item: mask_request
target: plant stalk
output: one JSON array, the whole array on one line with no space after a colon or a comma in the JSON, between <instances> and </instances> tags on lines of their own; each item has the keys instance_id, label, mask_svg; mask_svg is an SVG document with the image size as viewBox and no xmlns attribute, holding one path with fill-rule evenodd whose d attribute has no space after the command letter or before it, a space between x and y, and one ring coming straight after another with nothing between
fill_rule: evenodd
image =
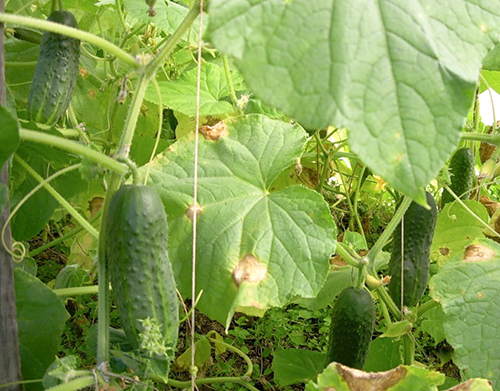
<instances>
[{"instance_id":1,"label":"plant stalk","mask_svg":"<svg viewBox=\"0 0 500 391\"><path fill-rule=\"evenodd\" d=\"M0 22L31 27L64 35L84 41L99 47L105 51L108 52L134 68L139 68L139 64L135 57L129 54L112 43L102 38L90 33L58 23L42 20L35 18L4 13L0 13Z\"/></svg>"},{"instance_id":2,"label":"plant stalk","mask_svg":"<svg viewBox=\"0 0 500 391\"><path fill-rule=\"evenodd\" d=\"M26 129L20 129L20 136L22 141L31 142L47 145L61 149L71 153L91 159L102 166L118 173L119 174L125 174L128 170L127 166L101 153L81 144L80 143L52 135Z\"/></svg>"}]
</instances>

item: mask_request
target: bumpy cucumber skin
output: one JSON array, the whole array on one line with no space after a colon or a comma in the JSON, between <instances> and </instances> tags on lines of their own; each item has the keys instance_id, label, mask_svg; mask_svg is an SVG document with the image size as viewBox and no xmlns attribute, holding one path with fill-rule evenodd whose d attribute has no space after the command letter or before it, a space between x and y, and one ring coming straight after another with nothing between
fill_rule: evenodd
<instances>
[{"instance_id":1,"label":"bumpy cucumber skin","mask_svg":"<svg viewBox=\"0 0 500 391\"><path fill-rule=\"evenodd\" d=\"M391 278L388 288L389 293L395 303L399 306L401 302L401 253L402 239L404 239L404 280L403 305L410 307L416 305L425 291L429 277L430 253L430 247L432 242L437 216L437 209L435 201L431 193L426 193L427 203L432 209L428 210L414 202L411 203L404 216L404 238L401 232L401 222L393 233L393 242L388 272Z\"/></svg>"},{"instance_id":2,"label":"bumpy cucumber skin","mask_svg":"<svg viewBox=\"0 0 500 391\"><path fill-rule=\"evenodd\" d=\"M150 317L160 326L165 345L175 350L178 333L178 304L175 281L167 250L168 236L167 220L163 204L155 190L150 186L123 186L115 194L110 203L106 218L105 230L106 254L109 264L109 273L114 295L124 330L133 348L137 349L140 345L139 333L144 330L140 321Z\"/></svg>"},{"instance_id":3,"label":"bumpy cucumber skin","mask_svg":"<svg viewBox=\"0 0 500 391\"><path fill-rule=\"evenodd\" d=\"M470 148L460 148L455 153L450 161L449 170L451 180L450 189L458 196L462 199L468 199L469 197L475 173L475 161L473 153ZM454 201L455 199L449 192L445 190L442 197L441 207L444 207L448 203Z\"/></svg>"},{"instance_id":4,"label":"bumpy cucumber skin","mask_svg":"<svg viewBox=\"0 0 500 391\"><path fill-rule=\"evenodd\" d=\"M76 83L79 68L80 40L55 33L44 32L40 46L40 53L30 91L27 107L27 118L38 123L53 125L59 120L69 106ZM53 11L47 20L77 28L77 22L74 16L68 11Z\"/></svg>"},{"instance_id":5,"label":"bumpy cucumber skin","mask_svg":"<svg viewBox=\"0 0 500 391\"><path fill-rule=\"evenodd\" d=\"M375 322L375 308L370 294L364 289L359 289L352 287L348 287L341 292L336 301L332 312L327 355L325 366L334 361L352 368L362 369L366 359L371 341Z\"/></svg>"}]
</instances>

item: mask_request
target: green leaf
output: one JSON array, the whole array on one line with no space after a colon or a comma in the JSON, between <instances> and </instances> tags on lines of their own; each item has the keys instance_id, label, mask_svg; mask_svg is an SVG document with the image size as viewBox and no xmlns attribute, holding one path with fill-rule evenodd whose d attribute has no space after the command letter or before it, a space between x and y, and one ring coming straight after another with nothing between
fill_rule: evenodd
<instances>
[{"instance_id":1,"label":"green leaf","mask_svg":"<svg viewBox=\"0 0 500 391\"><path fill-rule=\"evenodd\" d=\"M379 338L379 337L371 342L367 358L363 369L367 372L375 372L386 371L394 368L403 363L402 352L402 339Z\"/></svg>"},{"instance_id":2,"label":"green leaf","mask_svg":"<svg viewBox=\"0 0 500 391\"><path fill-rule=\"evenodd\" d=\"M58 204L56 200L43 188L32 195L21 207L12 219L12 234L16 240L21 241L29 239L38 233L49 220ZM34 170L43 178L46 178L58 170L67 167L81 159L56 149L32 143L22 143L16 153ZM11 171L11 204L13 208L19 201L39 183L22 167L14 161ZM66 199L87 189L88 183L82 179L78 171L74 170L58 177L49 183Z\"/></svg>"},{"instance_id":3,"label":"green leaf","mask_svg":"<svg viewBox=\"0 0 500 391\"><path fill-rule=\"evenodd\" d=\"M161 30L167 34L172 34L185 18L189 11L187 8L173 2L172 1L158 0L155 5L156 15L152 18L148 12L148 6L144 0L126 0L124 3L124 8L128 15L127 16L132 18L134 23L138 21L148 24L152 23ZM195 23L196 29L193 33L196 34L198 24Z\"/></svg>"},{"instance_id":4,"label":"green leaf","mask_svg":"<svg viewBox=\"0 0 500 391\"><path fill-rule=\"evenodd\" d=\"M418 390L427 391L437 391L437 386L443 383L445 375L422 368L411 366L401 366L386 372L368 373L346 367L336 363L332 363L327 367L323 373L318 376L317 382L309 382L305 391L323 391L332 389L336 391L373 390L400 391L414 391ZM374 385L378 385L381 388L375 388Z\"/></svg>"},{"instance_id":5,"label":"green leaf","mask_svg":"<svg viewBox=\"0 0 500 391\"><path fill-rule=\"evenodd\" d=\"M496 45L487 55L484 59L483 62L483 70L492 71L500 71L500 45Z\"/></svg>"},{"instance_id":6,"label":"green leaf","mask_svg":"<svg viewBox=\"0 0 500 391\"><path fill-rule=\"evenodd\" d=\"M65 323L69 316L60 298L55 295L46 285L20 268L14 269L17 316L19 331L20 352L23 380L38 379L43 377L47 368L51 365L59 351L61 336ZM44 390L40 382L24 386L28 390Z\"/></svg>"},{"instance_id":7,"label":"green leaf","mask_svg":"<svg viewBox=\"0 0 500 391\"><path fill-rule=\"evenodd\" d=\"M195 365L199 368L203 367L207 363L211 356L211 345L209 341L206 337L202 336L195 344ZM179 370L184 371L188 371L191 366L191 346L185 352L176 359L174 363Z\"/></svg>"},{"instance_id":8,"label":"green leaf","mask_svg":"<svg viewBox=\"0 0 500 391\"><path fill-rule=\"evenodd\" d=\"M19 129L19 125L17 119L13 117L11 113L4 106L0 105L0 122L2 126L0 134L0 168L1 168L17 148L20 142Z\"/></svg>"},{"instance_id":9,"label":"green leaf","mask_svg":"<svg viewBox=\"0 0 500 391\"><path fill-rule=\"evenodd\" d=\"M213 64L207 63L202 66L200 92L200 115L204 116L211 115L220 115L234 112L234 108L229 99L222 99L229 96L229 89L223 67ZM162 98L163 104L174 110L193 117L196 113L196 101L197 69L193 68L180 76L178 79L158 83ZM155 89L151 85L147 88L145 99L157 104L159 103ZM241 76L235 72L231 72L233 84L235 89L241 88L242 82Z\"/></svg>"},{"instance_id":10,"label":"green leaf","mask_svg":"<svg viewBox=\"0 0 500 391\"><path fill-rule=\"evenodd\" d=\"M484 92L488 87L493 89L494 90L498 93L500 92L500 72L496 71L490 71L482 69L481 74L484 77L480 79L481 83L480 85L479 92L480 93Z\"/></svg>"},{"instance_id":11,"label":"green leaf","mask_svg":"<svg viewBox=\"0 0 500 391\"><path fill-rule=\"evenodd\" d=\"M477 78L482 59L498 40L500 21L497 2L493 0L476 1L464 0L445 1L419 0L367 2L363 0L342 0L326 2L322 0L256 0L248 1L214 0L210 2L210 20L208 36L216 48L232 56L250 88L262 100L277 107L310 130L333 125L350 129L349 144L373 172L383 177L390 185L408 195L418 202L425 202L423 189L440 170L458 143L465 118L473 100Z\"/></svg>"},{"instance_id":12,"label":"green leaf","mask_svg":"<svg viewBox=\"0 0 500 391\"><path fill-rule=\"evenodd\" d=\"M278 349L273 353L273 357L272 369L274 373L274 379L278 385L285 386L300 383L304 383L310 380L316 379L319 373L323 372L325 361L325 354L318 352L301 349Z\"/></svg>"},{"instance_id":13,"label":"green leaf","mask_svg":"<svg viewBox=\"0 0 500 391\"><path fill-rule=\"evenodd\" d=\"M179 288L185 297L191 294L192 223L195 213L199 215L197 225L197 250L196 289L204 291L197 309L226 325L235 310L262 314L269 306L282 306L297 296L314 297L323 285L329 268L329 259L334 250L336 231L328 206L318 193L300 186L293 186L272 193L269 188L283 170L290 168L301 154L306 138L305 132L298 126L253 115L217 125L220 137L216 140L200 137L199 154L198 207L193 206L193 134L182 138L151 163L149 184L157 189L164 203L169 221L169 248Z\"/></svg>"},{"instance_id":14,"label":"green leaf","mask_svg":"<svg viewBox=\"0 0 500 391\"><path fill-rule=\"evenodd\" d=\"M382 335L380 335L380 338L388 337L391 338L400 337L406 334L410 331L411 331L413 326L411 322L408 320L402 320L404 321L400 321L392 323Z\"/></svg>"},{"instance_id":15,"label":"green leaf","mask_svg":"<svg viewBox=\"0 0 500 391\"><path fill-rule=\"evenodd\" d=\"M446 204L438 216L433 241L431 247L431 259L437 260L438 264L443 264L456 254L463 252L464 248L478 238L484 238L483 232L485 227L457 202ZM479 202L472 200L465 200L464 203L469 209L487 223L489 218L486 208Z\"/></svg>"},{"instance_id":16,"label":"green leaf","mask_svg":"<svg viewBox=\"0 0 500 391\"><path fill-rule=\"evenodd\" d=\"M333 304L335 298L341 291L349 286L352 286L356 272L351 266L343 266L337 268L328 274L327 279L320 291L314 298L301 298L297 300L297 303L310 310L316 310L321 309Z\"/></svg>"},{"instance_id":17,"label":"green leaf","mask_svg":"<svg viewBox=\"0 0 500 391\"><path fill-rule=\"evenodd\" d=\"M360 233L347 230L347 231L344 232L344 237L343 241L347 244L351 246L354 250L364 250L368 249L366 242L364 238Z\"/></svg>"},{"instance_id":18,"label":"green leaf","mask_svg":"<svg viewBox=\"0 0 500 391\"><path fill-rule=\"evenodd\" d=\"M428 333L434 340L434 346L440 343L445 339L445 335L443 325L445 315L440 305L428 311L423 314L423 319L420 324L417 330L419 331Z\"/></svg>"},{"instance_id":19,"label":"green leaf","mask_svg":"<svg viewBox=\"0 0 500 391\"><path fill-rule=\"evenodd\" d=\"M478 241L466 248L464 257L459 255L445 264L442 269L430 280L430 292L432 297L440 302L445 315L444 322L444 328L446 339L454 348L453 361L463 372L467 378L478 376L492 380L494 389L500 388L500 351L498 347L500 343L500 310L499 306L500 288L500 246L492 241L484 239Z\"/></svg>"},{"instance_id":20,"label":"green leaf","mask_svg":"<svg viewBox=\"0 0 500 391\"><path fill-rule=\"evenodd\" d=\"M88 273L77 264L72 264L64 267L58 274L55 281L54 285L54 289L60 289L74 287L79 287L83 286L88 277Z\"/></svg>"}]
</instances>

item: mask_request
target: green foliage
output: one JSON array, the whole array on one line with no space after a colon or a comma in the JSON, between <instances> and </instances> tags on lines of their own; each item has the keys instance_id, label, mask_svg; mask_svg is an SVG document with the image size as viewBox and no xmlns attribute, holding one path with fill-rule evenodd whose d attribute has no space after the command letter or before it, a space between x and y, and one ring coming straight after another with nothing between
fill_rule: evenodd
<instances>
[{"instance_id":1,"label":"green foliage","mask_svg":"<svg viewBox=\"0 0 500 391\"><path fill-rule=\"evenodd\" d=\"M197 290L204 290L197 309L226 325L236 310L261 315L268 307L284 305L296 296L313 297L320 289L326 277L329 257L334 249L335 228L327 205L316 192L295 185L273 193L269 189L279 174L290 167L301 153L305 139L305 132L299 127L257 115L251 115L228 123L222 122L215 126L212 133L207 133L200 139L199 164L207 168L199 172L198 187L198 206L192 204L193 157L194 149L191 135L180 140L148 166L149 184L157 189L164 202L171 230L169 246L180 291L186 296L190 295L192 218L197 213L198 243L197 258L202 259L197 268Z\"/></svg>"},{"instance_id":2,"label":"green foliage","mask_svg":"<svg viewBox=\"0 0 500 391\"><path fill-rule=\"evenodd\" d=\"M367 388L358 375L331 364L322 374L328 331L343 316L328 316L334 298L351 285L361 284L366 271L381 287L364 294L374 298L377 329L364 367L384 382L393 375L389 390L444 390L454 385L454 379L415 366L397 367L414 359L453 378L482 376L498 383L496 266L498 246L481 240L489 218L486 208L474 199L448 203L440 212L431 249L433 279L427 291L427 267L417 267L421 273L417 284L403 283L413 296L429 295L442 303L439 307L431 300L400 314L398 294L386 295L387 275L399 280L392 263L402 245L428 260L428 251L413 234L385 243L400 221L395 206L405 194L424 205L424 188L438 195L443 174L431 183L458 144L465 118L462 145L475 149L478 140L496 142L496 131L488 135L472 104L481 60L498 40L500 21L494 0L441 2L380 2L301 0L210 0L204 17L199 112L198 205L193 202L196 117L198 20L193 23L197 1L165 0L154 0L98 1L62 0L63 8L75 15L81 31L80 60L72 63L77 85L67 114L52 127L22 120L31 114L33 103L27 104L39 51L36 35L20 35L24 21L6 24L7 110L0 108L3 129L0 146L0 163L9 162L11 208L16 207L39 182L74 164L82 165L49 183L58 194L41 189L29 198L12 219L13 238L25 241L31 255L15 266L23 366L34 369L24 378L41 378L57 353L59 357L43 378L46 389L66 380L65 388L91 386L95 380L87 370L109 360L111 371L140 381L115 379L133 389L166 388L148 379L163 380L174 348L163 344L165 327L160 309L120 319L115 306L126 297L117 287L116 270L141 305L166 300L156 288L166 280L156 268L166 255L167 232L153 220L167 211L169 227L168 247L183 300L190 298L193 221L197 220L196 287L202 298L197 304L196 347L197 378L233 376L237 383L208 380L210 389L241 390L249 381L264 390L279 390L318 389L354 390ZM105 255L97 246L101 207L123 183L133 178L105 170L111 157L139 170L133 181L150 184L161 196L150 215L115 221L100 233L110 235L114 292L108 309ZM0 18L27 15L41 36L56 1L10 0ZM94 153L94 158L22 141L27 129L55 136ZM171 382L190 371L189 327L182 324ZM480 90L498 87L498 49L484 59ZM253 363L252 379L240 378L247 361L208 338L213 335L245 352ZM477 194L498 200L499 191L495 178L477 177ZM63 324L67 316L62 303L47 287L72 289L73 294L63 299L72 321ZM472 380L462 387L489 391L485 380ZM132 341L118 328L133 323L138 331ZM61 88L48 101L66 102L69 89ZM78 294L99 279L99 295ZM65 73L53 55L57 72L44 81L58 81ZM335 254L335 240L343 240L343 258ZM411 219L406 231L427 231ZM345 311L353 313L362 304L354 299ZM78 39L43 33L74 44ZM161 238L147 234L151 221ZM496 227L496 213L489 223L489 236ZM348 341L352 327L335 340ZM177 336L177 320L171 326L173 341ZM481 199L491 213L495 203ZM100 381L100 389L118 386ZM168 302L178 303L172 289Z\"/></svg>"},{"instance_id":3,"label":"green foliage","mask_svg":"<svg viewBox=\"0 0 500 391\"><path fill-rule=\"evenodd\" d=\"M217 48L233 57L251 89L261 98L299 121L307 128L315 129L333 124L350 128L349 144L365 164L388 181L390 185L421 203L426 202L422 189L436 175L458 143L459 135L474 95L476 81L482 58L498 39L496 1L486 1L472 12L466 12L467 1L456 1L451 4L421 0L396 8L385 2L369 5L360 0L326 4L321 0L296 0L289 2L278 0L261 0L243 3L228 0L210 1L209 37ZM460 26L446 22L451 19L461 21Z\"/></svg>"},{"instance_id":4,"label":"green foliage","mask_svg":"<svg viewBox=\"0 0 500 391\"><path fill-rule=\"evenodd\" d=\"M61 335L65 323L69 316L60 299L43 283L20 268L16 268L14 273L16 293L16 302L18 321L21 361L23 372L23 380L42 378L46 370L53 361L55 356L58 352ZM29 390L43 390L42 384L35 383L25 386Z\"/></svg>"},{"instance_id":5,"label":"green foliage","mask_svg":"<svg viewBox=\"0 0 500 391\"><path fill-rule=\"evenodd\" d=\"M492 298L498 296L499 287L498 282L500 268L499 245L484 238L467 247L464 255L458 255L444 265L442 270L430 280L431 295L440 302L445 315L444 320L444 329L447 341L454 347L453 360L463 371L467 377L483 376L491 380L496 390L499 386L499 368L495 363L499 358L498 343L500 336L497 326L499 320L498 301Z\"/></svg>"}]
</instances>

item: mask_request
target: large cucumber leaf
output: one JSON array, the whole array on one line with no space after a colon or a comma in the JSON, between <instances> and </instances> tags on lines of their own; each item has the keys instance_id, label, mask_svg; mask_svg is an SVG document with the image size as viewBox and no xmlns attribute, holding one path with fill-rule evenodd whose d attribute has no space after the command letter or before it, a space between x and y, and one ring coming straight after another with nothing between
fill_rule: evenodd
<instances>
[{"instance_id":1,"label":"large cucumber leaf","mask_svg":"<svg viewBox=\"0 0 500 391\"><path fill-rule=\"evenodd\" d=\"M365 372L347 367L336 363L332 363L318 377L317 382L310 381L306 387L306 391L324 391L328 390L343 391L355 391L359 390L368 391L438 391L438 386L445 384L445 377L443 374L414 366L405 366L401 365L394 369L384 372ZM484 379L471 379L471 380L451 388L447 391L464 391L468 390L483 391L492 391L493 389L488 381Z\"/></svg>"},{"instance_id":2,"label":"large cucumber leaf","mask_svg":"<svg viewBox=\"0 0 500 391\"><path fill-rule=\"evenodd\" d=\"M208 36L218 49L232 56L250 88L263 100L279 108L308 128L314 129L330 125L345 126L350 130L350 146L373 171L381 176L392 186L422 203L426 203L423 188L439 171L459 141L460 132L472 102L482 59L498 40L500 28L500 9L496 0L383 0L372 2L361 0L245 0L211 0Z\"/></svg>"},{"instance_id":3,"label":"large cucumber leaf","mask_svg":"<svg viewBox=\"0 0 500 391\"><path fill-rule=\"evenodd\" d=\"M498 326L500 322L500 304L498 299L500 295L500 245L490 240L482 239L467 247L464 254L449 260L437 274L430 280L430 291L432 296L441 303L444 314L444 330L447 341L454 347L453 361L463 372L468 377L480 376L491 380L495 390L500 388L500 330Z\"/></svg>"},{"instance_id":4,"label":"large cucumber leaf","mask_svg":"<svg viewBox=\"0 0 500 391\"><path fill-rule=\"evenodd\" d=\"M46 370L54 360L60 348L61 335L66 321L69 317L60 298L55 295L48 287L35 277L19 268L14 269L18 329L19 330L19 340L23 380L38 379L42 378ZM24 385L26 390L43 390L44 388L41 383Z\"/></svg>"},{"instance_id":5,"label":"large cucumber leaf","mask_svg":"<svg viewBox=\"0 0 500 391\"><path fill-rule=\"evenodd\" d=\"M200 136L199 155L198 208L193 208L193 157L194 153L193 134L181 139L153 161L143 172L149 171L149 185L156 187L164 202L168 217L170 234L169 247L179 287L184 296L189 296L191 291L192 221L198 209L196 288L204 291L198 308L209 316L227 325L235 310L261 315L269 306L282 306L296 296L314 297L323 285L329 268L329 258L334 251L336 231L328 206L318 193L300 186L292 186L274 192L272 186L275 179L286 169L293 169L295 159L301 155L307 135L300 127L258 115L250 115L227 123L221 122L204 130L207 138Z\"/></svg>"}]
</instances>

